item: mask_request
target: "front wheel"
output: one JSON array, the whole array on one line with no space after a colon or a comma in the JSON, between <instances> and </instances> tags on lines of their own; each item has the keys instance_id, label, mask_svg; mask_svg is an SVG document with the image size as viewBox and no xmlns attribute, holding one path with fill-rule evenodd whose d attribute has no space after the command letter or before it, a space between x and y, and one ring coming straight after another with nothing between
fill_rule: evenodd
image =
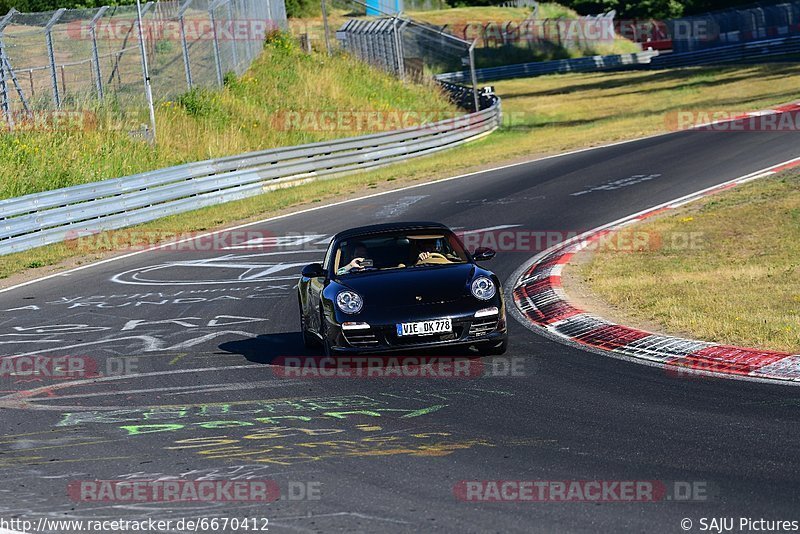
<instances>
[{"instance_id":1,"label":"front wheel","mask_svg":"<svg viewBox=\"0 0 800 534\"><path fill-rule=\"evenodd\" d=\"M312 334L308 332L305 317L304 311L301 302L300 304L300 325L303 341L304 346L307 348L314 348L318 346L319 342L317 338Z\"/></svg>"},{"instance_id":2,"label":"front wheel","mask_svg":"<svg viewBox=\"0 0 800 534\"><path fill-rule=\"evenodd\" d=\"M321 307L320 312L320 333L322 340L323 353L326 358L335 356L335 353L331 347L329 339L327 334L327 322L324 316L324 313Z\"/></svg>"}]
</instances>

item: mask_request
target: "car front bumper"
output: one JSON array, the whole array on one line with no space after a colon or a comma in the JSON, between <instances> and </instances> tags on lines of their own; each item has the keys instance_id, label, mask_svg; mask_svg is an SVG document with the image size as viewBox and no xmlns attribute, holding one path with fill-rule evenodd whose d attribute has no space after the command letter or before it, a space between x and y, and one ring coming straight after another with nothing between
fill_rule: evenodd
<instances>
[{"instance_id":1,"label":"car front bumper","mask_svg":"<svg viewBox=\"0 0 800 534\"><path fill-rule=\"evenodd\" d=\"M475 318L475 311L455 314L437 314L435 311L424 316L416 315L412 318L396 318L390 321L382 321L378 324L370 323L368 328L346 329L339 323L328 324L327 332L331 349L340 353L378 353L396 351L443 348L457 346L467 347L474 344L489 345L497 345L508 339L504 304L500 302L498 307L499 313L495 315ZM397 323L438 319L448 317L452 320L453 328L452 333L412 336L397 336Z\"/></svg>"}]
</instances>

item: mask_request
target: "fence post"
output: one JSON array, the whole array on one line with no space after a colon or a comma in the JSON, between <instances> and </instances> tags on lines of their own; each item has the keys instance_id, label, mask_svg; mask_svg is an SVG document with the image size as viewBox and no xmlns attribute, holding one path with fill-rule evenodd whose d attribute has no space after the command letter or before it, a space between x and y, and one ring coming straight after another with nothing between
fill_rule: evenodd
<instances>
[{"instance_id":1,"label":"fence post","mask_svg":"<svg viewBox=\"0 0 800 534\"><path fill-rule=\"evenodd\" d=\"M63 15L66 10L64 7L55 12L47 24L44 29L50 68L54 103L57 109L61 107L61 98L59 92L57 71L55 61L51 30L53 27Z\"/></svg>"},{"instance_id":2,"label":"fence post","mask_svg":"<svg viewBox=\"0 0 800 534\"><path fill-rule=\"evenodd\" d=\"M90 29L92 41L92 55L94 64L93 75L95 77L97 93L100 100L104 98L101 69L100 65L98 47L96 35L96 25L99 20L105 13L108 9L108 6L102 6L91 20L90 25Z\"/></svg>"},{"instance_id":3,"label":"fence post","mask_svg":"<svg viewBox=\"0 0 800 534\"><path fill-rule=\"evenodd\" d=\"M13 129L13 119L11 115L10 104L10 98L8 92L8 87L6 82L5 65L5 49L3 39L3 32L5 28L10 22L16 10L12 8L4 17L0 18L0 105L5 119L10 129ZM9 72L9 77L12 75Z\"/></svg>"},{"instance_id":4,"label":"fence post","mask_svg":"<svg viewBox=\"0 0 800 534\"><path fill-rule=\"evenodd\" d=\"M474 49L477 42L477 39L472 42L469 48L469 56L470 70L473 92L475 111L476 112L480 111L478 91L477 84L477 79L475 67L474 53Z\"/></svg>"},{"instance_id":5,"label":"fence post","mask_svg":"<svg viewBox=\"0 0 800 534\"><path fill-rule=\"evenodd\" d=\"M244 48L246 56L246 60L248 67L252 63L253 55L253 42L257 40L255 31L257 27L256 22L260 23L264 23L265 31L265 35L267 30L266 25L266 21L257 19L252 6L252 0L244 0L245 19L248 21L248 27L247 38L245 42Z\"/></svg>"},{"instance_id":6,"label":"fence post","mask_svg":"<svg viewBox=\"0 0 800 534\"><path fill-rule=\"evenodd\" d=\"M10 111L10 98L8 94L8 89L6 81L5 64L5 53L2 40L2 33L0 33L0 107L2 110L3 115L10 129L13 129L13 120Z\"/></svg>"},{"instance_id":7,"label":"fence post","mask_svg":"<svg viewBox=\"0 0 800 534\"><path fill-rule=\"evenodd\" d=\"M228 0L226 7L227 7L228 21L230 25L230 29L229 33L230 37L230 45L232 52L234 72L238 75L239 74L238 70L239 64L237 46L237 41L235 33L235 26L233 12L232 0Z\"/></svg>"},{"instance_id":8,"label":"fence post","mask_svg":"<svg viewBox=\"0 0 800 534\"><path fill-rule=\"evenodd\" d=\"M211 24L213 41L213 46L215 61L216 72L218 84L221 88L223 85L223 77L219 45L214 12L216 9L229 0L217 0L211 4L208 9Z\"/></svg>"},{"instance_id":9,"label":"fence post","mask_svg":"<svg viewBox=\"0 0 800 534\"><path fill-rule=\"evenodd\" d=\"M141 54L141 59L145 90L149 111L149 115L151 126L151 135L150 139L152 143L156 143L156 126L152 91L147 60L147 55L142 26L143 11L141 5L140 0L136 0L138 36ZM148 2L144 11L145 12L152 6L152 2Z\"/></svg>"},{"instance_id":10,"label":"fence post","mask_svg":"<svg viewBox=\"0 0 800 534\"><path fill-rule=\"evenodd\" d=\"M329 30L326 4L326 0L321 0L321 6L323 23L323 27L325 43L328 56L331 55L331 47L329 35Z\"/></svg>"},{"instance_id":11,"label":"fence post","mask_svg":"<svg viewBox=\"0 0 800 534\"><path fill-rule=\"evenodd\" d=\"M188 88L191 91L193 87L191 68L185 29L185 20L184 16L193 1L194 0L186 0L179 10L178 17L180 32L185 74Z\"/></svg>"}]
</instances>

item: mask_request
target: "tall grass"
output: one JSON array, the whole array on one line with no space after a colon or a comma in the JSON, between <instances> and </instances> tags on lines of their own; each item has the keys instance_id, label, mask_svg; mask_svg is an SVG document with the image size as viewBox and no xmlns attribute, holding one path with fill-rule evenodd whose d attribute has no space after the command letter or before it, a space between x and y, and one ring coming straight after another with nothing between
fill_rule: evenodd
<instances>
[{"instance_id":1,"label":"tall grass","mask_svg":"<svg viewBox=\"0 0 800 534\"><path fill-rule=\"evenodd\" d=\"M158 143L154 148L129 135L130 127L146 121L146 115L134 115L131 122L108 110L95 110L88 128L41 129L0 134L0 199L136 173L177 164L274 147L300 144L375 131L378 126L367 124L363 131L338 129L318 130L289 130L282 114L287 111L412 111L453 112L457 111L435 87L401 83L391 76L343 55L304 54L286 35L278 34L265 45L264 53L241 78L226 76L226 86L222 91L197 89L174 100L159 103L156 112Z\"/></svg>"}]
</instances>

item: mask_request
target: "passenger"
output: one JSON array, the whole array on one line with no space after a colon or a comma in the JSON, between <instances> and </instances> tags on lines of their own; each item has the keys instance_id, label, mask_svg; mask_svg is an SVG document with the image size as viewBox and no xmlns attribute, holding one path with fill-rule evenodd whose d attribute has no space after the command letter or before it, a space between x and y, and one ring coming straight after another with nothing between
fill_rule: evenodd
<instances>
[{"instance_id":1,"label":"passenger","mask_svg":"<svg viewBox=\"0 0 800 534\"><path fill-rule=\"evenodd\" d=\"M336 271L338 275L346 274L352 271L359 271L372 266L371 261L367 259L369 255L367 247L361 242L357 242L353 246L352 258L350 262Z\"/></svg>"}]
</instances>

